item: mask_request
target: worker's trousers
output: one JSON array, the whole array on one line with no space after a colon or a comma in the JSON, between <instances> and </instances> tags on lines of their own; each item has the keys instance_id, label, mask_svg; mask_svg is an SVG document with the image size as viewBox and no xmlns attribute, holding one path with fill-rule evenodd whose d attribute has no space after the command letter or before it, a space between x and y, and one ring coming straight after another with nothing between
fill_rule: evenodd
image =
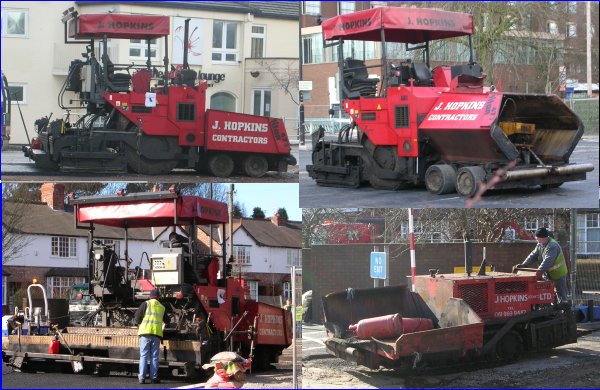
<instances>
[{"instance_id":1,"label":"worker's trousers","mask_svg":"<svg viewBox=\"0 0 600 390\"><path fill-rule=\"evenodd\" d=\"M148 371L148 358L150 361L150 379L157 379L159 366L160 339L158 336L149 335L140 336L140 351L139 372L138 379L144 379Z\"/></svg>"},{"instance_id":2,"label":"worker's trousers","mask_svg":"<svg viewBox=\"0 0 600 390\"><path fill-rule=\"evenodd\" d=\"M558 301L557 303L561 303L566 302L568 301L567 276L568 275L566 275L561 278L555 281L554 282L556 292Z\"/></svg>"}]
</instances>

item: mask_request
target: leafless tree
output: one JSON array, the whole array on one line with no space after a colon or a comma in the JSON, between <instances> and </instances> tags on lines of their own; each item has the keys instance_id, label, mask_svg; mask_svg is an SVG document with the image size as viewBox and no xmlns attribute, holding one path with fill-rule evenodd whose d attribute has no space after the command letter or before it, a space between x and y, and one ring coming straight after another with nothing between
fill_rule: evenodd
<instances>
[{"instance_id":1,"label":"leafless tree","mask_svg":"<svg viewBox=\"0 0 600 390\"><path fill-rule=\"evenodd\" d=\"M2 187L3 191L2 220L2 263L3 265L20 256L24 248L30 244L31 239L20 233L24 225L27 216L29 195L30 190L18 185L3 183Z\"/></svg>"},{"instance_id":2,"label":"leafless tree","mask_svg":"<svg viewBox=\"0 0 600 390\"><path fill-rule=\"evenodd\" d=\"M273 79L273 87L283 90L290 98L294 104L299 105L298 98L299 74L298 60L289 59L289 60L280 59L276 60L262 59L256 61L263 71L267 72Z\"/></svg>"}]
</instances>

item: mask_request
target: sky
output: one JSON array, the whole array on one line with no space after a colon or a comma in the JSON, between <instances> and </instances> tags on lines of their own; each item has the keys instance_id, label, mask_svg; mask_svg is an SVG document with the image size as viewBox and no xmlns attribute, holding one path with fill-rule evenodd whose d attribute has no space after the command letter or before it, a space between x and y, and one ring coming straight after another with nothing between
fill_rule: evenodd
<instances>
[{"instance_id":1,"label":"sky","mask_svg":"<svg viewBox=\"0 0 600 390\"><path fill-rule=\"evenodd\" d=\"M234 202L238 202L244 205L248 217L252 214L254 207L260 207L264 212L266 217L270 217L274 215L278 208L282 207L286 209L289 219L295 221L301 221L301 210L299 207L299 185L296 183L284 183L280 184L274 183L249 184L243 183L235 183L235 189Z\"/></svg>"}]
</instances>

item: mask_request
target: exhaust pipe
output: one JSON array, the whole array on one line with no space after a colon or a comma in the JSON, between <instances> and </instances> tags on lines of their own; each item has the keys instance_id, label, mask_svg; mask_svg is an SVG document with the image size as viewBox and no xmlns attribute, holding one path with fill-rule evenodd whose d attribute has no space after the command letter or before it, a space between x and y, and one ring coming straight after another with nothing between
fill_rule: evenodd
<instances>
[{"instance_id":1,"label":"exhaust pipe","mask_svg":"<svg viewBox=\"0 0 600 390\"><path fill-rule=\"evenodd\" d=\"M593 164L585 163L587 164L576 164L558 167L553 169L553 173L559 175L567 175L577 173L586 172L590 172L594 170Z\"/></svg>"},{"instance_id":2,"label":"exhaust pipe","mask_svg":"<svg viewBox=\"0 0 600 390\"><path fill-rule=\"evenodd\" d=\"M527 169L511 171L506 172L503 178L506 181L513 181L534 178L543 177L551 175L563 176L568 175L585 172L589 172L594 170L593 164L585 163L587 164L575 164L557 167L548 167Z\"/></svg>"}]
</instances>

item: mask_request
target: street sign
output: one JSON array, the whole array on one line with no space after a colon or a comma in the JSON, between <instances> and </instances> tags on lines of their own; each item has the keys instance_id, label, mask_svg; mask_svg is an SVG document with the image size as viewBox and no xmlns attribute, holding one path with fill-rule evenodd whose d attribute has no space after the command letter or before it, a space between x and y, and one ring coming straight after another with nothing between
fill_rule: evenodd
<instances>
[{"instance_id":1,"label":"street sign","mask_svg":"<svg viewBox=\"0 0 600 390\"><path fill-rule=\"evenodd\" d=\"M302 91L312 91L313 87L312 80L300 80L299 83L299 90Z\"/></svg>"},{"instance_id":2,"label":"street sign","mask_svg":"<svg viewBox=\"0 0 600 390\"><path fill-rule=\"evenodd\" d=\"M374 279L387 279L387 269L386 252L371 252L370 257L370 277Z\"/></svg>"}]
</instances>

